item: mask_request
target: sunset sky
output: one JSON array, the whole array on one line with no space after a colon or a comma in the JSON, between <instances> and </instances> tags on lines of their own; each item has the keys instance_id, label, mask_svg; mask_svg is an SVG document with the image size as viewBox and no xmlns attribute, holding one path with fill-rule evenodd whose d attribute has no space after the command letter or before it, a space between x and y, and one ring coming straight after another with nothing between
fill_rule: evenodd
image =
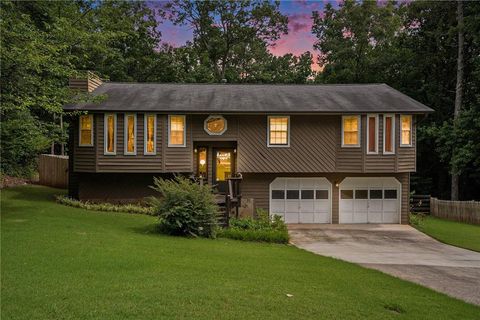
<instances>
[{"instance_id":1,"label":"sunset sky","mask_svg":"<svg viewBox=\"0 0 480 320\"><path fill-rule=\"evenodd\" d=\"M330 1L317 1L293 0L291 1L281 1L280 7L280 11L289 17L289 34L282 36L270 50L274 55L283 55L287 53L291 53L298 55L306 51L309 51L315 54L314 60L316 60L316 55L313 49L313 44L315 39L311 32L311 24L312 26L311 14L313 10L323 11L324 4ZM192 31L186 26L175 26L167 21L160 25L160 30L162 33L162 40L174 46L181 46L187 41L192 39ZM331 1L332 5L337 6L338 1ZM319 69L315 63L314 69Z\"/></svg>"}]
</instances>

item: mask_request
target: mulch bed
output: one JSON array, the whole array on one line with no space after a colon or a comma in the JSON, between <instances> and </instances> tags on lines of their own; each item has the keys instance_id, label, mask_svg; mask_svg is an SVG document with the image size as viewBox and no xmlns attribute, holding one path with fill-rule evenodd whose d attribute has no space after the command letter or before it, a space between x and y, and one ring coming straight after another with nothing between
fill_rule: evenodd
<instances>
[{"instance_id":1,"label":"mulch bed","mask_svg":"<svg viewBox=\"0 0 480 320\"><path fill-rule=\"evenodd\" d=\"M28 179L16 177L7 176L3 176L1 177L0 178L0 189L24 185L31 183L32 182Z\"/></svg>"}]
</instances>

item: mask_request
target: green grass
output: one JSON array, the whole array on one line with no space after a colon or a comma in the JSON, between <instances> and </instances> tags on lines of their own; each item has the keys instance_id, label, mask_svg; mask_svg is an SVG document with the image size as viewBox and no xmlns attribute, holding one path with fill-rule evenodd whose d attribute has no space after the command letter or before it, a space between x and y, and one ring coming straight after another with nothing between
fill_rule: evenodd
<instances>
[{"instance_id":1,"label":"green grass","mask_svg":"<svg viewBox=\"0 0 480 320\"><path fill-rule=\"evenodd\" d=\"M430 236L442 242L452 245L476 251L480 252L480 226L441 219L435 217L427 216L424 218L419 220L419 224L415 226L416 228Z\"/></svg>"},{"instance_id":2,"label":"green grass","mask_svg":"<svg viewBox=\"0 0 480 320\"><path fill-rule=\"evenodd\" d=\"M54 202L53 196L58 190L35 186L27 186L2 191L1 236L1 319L253 319L360 319L479 319L480 308L446 296L426 288L348 263L312 254L287 245L243 242L226 239L191 239L171 237L152 233L156 219L149 216L89 211L60 205Z\"/></svg>"}]
</instances>

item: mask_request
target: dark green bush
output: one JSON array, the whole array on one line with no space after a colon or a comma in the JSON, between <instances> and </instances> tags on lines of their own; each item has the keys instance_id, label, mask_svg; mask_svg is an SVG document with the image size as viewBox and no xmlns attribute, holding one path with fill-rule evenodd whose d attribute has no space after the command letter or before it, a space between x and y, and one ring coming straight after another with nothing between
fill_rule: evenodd
<instances>
[{"instance_id":1,"label":"dark green bush","mask_svg":"<svg viewBox=\"0 0 480 320\"><path fill-rule=\"evenodd\" d=\"M153 189L159 192L159 196L150 198L149 201L152 206L155 213L160 218L160 229L168 233L176 235L198 236L214 238L216 234L218 208L210 185L201 185L190 180L182 176L177 176L172 180L159 178L155 178Z\"/></svg>"},{"instance_id":2,"label":"dark green bush","mask_svg":"<svg viewBox=\"0 0 480 320\"><path fill-rule=\"evenodd\" d=\"M288 243L289 239L287 228L285 224L279 216L274 216L272 220L266 211L260 208L257 212L257 218L252 218L230 219L230 227L219 231L219 237L229 238L238 240L267 242L278 243Z\"/></svg>"}]
</instances>

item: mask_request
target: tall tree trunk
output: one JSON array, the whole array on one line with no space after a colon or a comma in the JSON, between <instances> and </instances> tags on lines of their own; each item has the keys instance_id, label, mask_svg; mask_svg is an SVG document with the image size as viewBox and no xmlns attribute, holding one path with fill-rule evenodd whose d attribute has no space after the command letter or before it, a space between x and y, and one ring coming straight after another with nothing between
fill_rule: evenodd
<instances>
[{"instance_id":1,"label":"tall tree trunk","mask_svg":"<svg viewBox=\"0 0 480 320\"><path fill-rule=\"evenodd\" d=\"M64 130L63 121L63 116L64 115L60 114L60 127L62 135L61 146L61 155L64 156L65 154L65 143L63 139Z\"/></svg>"},{"instance_id":2,"label":"tall tree trunk","mask_svg":"<svg viewBox=\"0 0 480 320\"><path fill-rule=\"evenodd\" d=\"M464 33L463 10L463 5L462 0L458 0L457 3L457 17L458 39L457 71L456 88L455 102L454 113L454 126L456 126L457 120L460 114L463 96L463 77L464 63L463 59L464 43ZM451 182L451 200L459 200L459 174L453 172Z\"/></svg>"}]
</instances>

